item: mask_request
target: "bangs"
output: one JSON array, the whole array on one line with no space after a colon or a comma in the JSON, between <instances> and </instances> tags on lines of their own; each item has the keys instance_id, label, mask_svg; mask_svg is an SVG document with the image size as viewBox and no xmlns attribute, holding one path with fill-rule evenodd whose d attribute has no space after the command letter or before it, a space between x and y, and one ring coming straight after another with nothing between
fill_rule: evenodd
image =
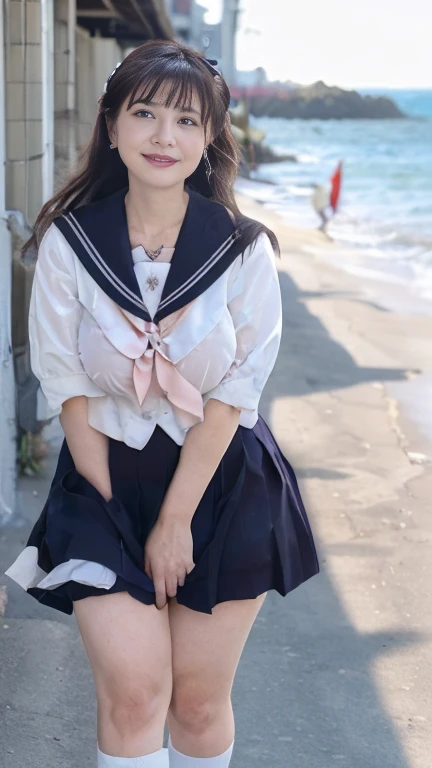
<instances>
[{"instance_id":1,"label":"bangs","mask_svg":"<svg viewBox=\"0 0 432 768\"><path fill-rule=\"evenodd\" d=\"M191 109L194 95L199 99L201 122L205 128L212 117L212 111L211 104L215 101L211 86L203 75L185 61L161 59L148 67L148 71L145 76L132 91L128 105L128 110L135 104L141 102L148 103L155 100L155 96L159 94L162 106L171 107L179 111Z\"/></svg>"}]
</instances>

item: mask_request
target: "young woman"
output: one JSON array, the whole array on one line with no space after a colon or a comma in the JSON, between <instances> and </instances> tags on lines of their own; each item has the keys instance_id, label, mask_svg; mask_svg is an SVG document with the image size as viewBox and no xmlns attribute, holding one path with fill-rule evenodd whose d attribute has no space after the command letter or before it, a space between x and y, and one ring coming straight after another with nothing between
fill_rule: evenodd
<instances>
[{"instance_id":1,"label":"young woman","mask_svg":"<svg viewBox=\"0 0 432 768\"><path fill-rule=\"evenodd\" d=\"M102 768L146 767L194 768L227 768L233 748L234 725L230 694L241 652L268 589L284 595L319 571L314 543L294 474L256 408L277 355L281 330L281 301L274 254L278 244L272 231L240 214L232 192L239 158L230 128L228 87L211 62L190 48L171 41L151 41L132 52L109 77L83 168L41 211L31 243L39 248L30 312L32 364L50 406L59 413L65 436L49 497L26 547L7 573L41 602L70 614L74 610L94 676L98 708L98 765ZM170 733L168 754L162 747L165 721Z\"/></svg>"}]
</instances>

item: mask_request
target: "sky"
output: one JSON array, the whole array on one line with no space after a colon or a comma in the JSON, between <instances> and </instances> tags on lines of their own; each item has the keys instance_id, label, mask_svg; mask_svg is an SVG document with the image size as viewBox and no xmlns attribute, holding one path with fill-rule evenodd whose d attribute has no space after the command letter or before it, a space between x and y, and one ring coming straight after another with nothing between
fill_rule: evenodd
<instances>
[{"instance_id":1,"label":"sky","mask_svg":"<svg viewBox=\"0 0 432 768\"><path fill-rule=\"evenodd\" d=\"M431 46L432 30L432 0L363 0L359 3L351 0L248 0L240 0L239 27L236 50L237 69L248 70L263 65L270 80L290 80L304 84L322 80L329 85L338 85L345 88L432 88ZM198 0L199 4L207 7L206 22L215 23L220 19L223 0Z\"/></svg>"}]
</instances>

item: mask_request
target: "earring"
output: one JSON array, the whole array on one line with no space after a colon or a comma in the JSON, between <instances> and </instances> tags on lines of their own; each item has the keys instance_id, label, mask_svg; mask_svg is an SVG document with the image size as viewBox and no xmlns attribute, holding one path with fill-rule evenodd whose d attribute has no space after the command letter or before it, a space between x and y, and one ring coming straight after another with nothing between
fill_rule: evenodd
<instances>
[{"instance_id":1,"label":"earring","mask_svg":"<svg viewBox=\"0 0 432 768\"><path fill-rule=\"evenodd\" d=\"M110 149L114 149L116 148L114 144L112 142L110 145Z\"/></svg>"},{"instance_id":2,"label":"earring","mask_svg":"<svg viewBox=\"0 0 432 768\"><path fill-rule=\"evenodd\" d=\"M203 155L206 167L206 170L207 180L210 181L210 177L212 172L212 168L210 162L208 158L207 148L205 148Z\"/></svg>"}]
</instances>

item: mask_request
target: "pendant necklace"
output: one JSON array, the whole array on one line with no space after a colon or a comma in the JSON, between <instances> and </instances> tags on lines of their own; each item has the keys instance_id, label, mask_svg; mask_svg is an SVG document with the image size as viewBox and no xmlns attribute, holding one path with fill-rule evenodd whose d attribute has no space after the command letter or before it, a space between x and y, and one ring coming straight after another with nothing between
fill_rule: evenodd
<instances>
[{"instance_id":1,"label":"pendant necklace","mask_svg":"<svg viewBox=\"0 0 432 768\"><path fill-rule=\"evenodd\" d=\"M154 250L150 249L146 249L143 245L143 248L146 254L150 259L153 263L161 253L164 246L162 245ZM155 275L151 275L146 281L148 286L148 290L154 291L159 283L159 279Z\"/></svg>"},{"instance_id":2,"label":"pendant necklace","mask_svg":"<svg viewBox=\"0 0 432 768\"><path fill-rule=\"evenodd\" d=\"M148 249L143 246L145 252L149 258L153 261L155 261L161 253L164 246L162 245L154 250Z\"/></svg>"},{"instance_id":3,"label":"pendant necklace","mask_svg":"<svg viewBox=\"0 0 432 768\"><path fill-rule=\"evenodd\" d=\"M148 249L143 246L144 251L151 261L154 262L160 255L164 247L162 243L162 245L155 249ZM148 286L148 290L154 291L159 283L159 279L155 275L151 275L146 281Z\"/></svg>"}]
</instances>

